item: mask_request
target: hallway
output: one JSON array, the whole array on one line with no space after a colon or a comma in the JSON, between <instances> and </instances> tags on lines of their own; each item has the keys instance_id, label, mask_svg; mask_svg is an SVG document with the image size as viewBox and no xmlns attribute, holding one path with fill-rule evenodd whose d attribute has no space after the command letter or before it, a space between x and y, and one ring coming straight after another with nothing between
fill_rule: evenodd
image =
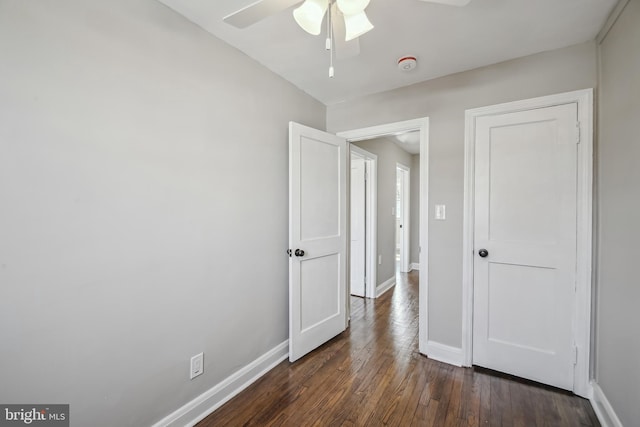
<instances>
[{"instance_id":1,"label":"hallway","mask_svg":"<svg viewBox=\"0 0 640 427\"><path fill-rule=\"evenodd\" d=\"M425 426L600 426L589 402L572 394L478 369L459 368L428 359L418 353L418 271L398 275L398 284L376 300L351 297L351 328L294 364L285 361L202 421L198 427L255 425L300 426L362 426L366 425Z\"/></svg>"}]
</instances>

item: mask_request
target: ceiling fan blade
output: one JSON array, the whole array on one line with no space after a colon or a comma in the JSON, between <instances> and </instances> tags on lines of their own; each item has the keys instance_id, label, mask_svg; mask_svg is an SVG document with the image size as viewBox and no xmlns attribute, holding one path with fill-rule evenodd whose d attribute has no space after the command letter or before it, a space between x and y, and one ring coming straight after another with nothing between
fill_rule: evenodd
<instances>
[{"instance_id":1,"label":"ceiling fan blade","mask_svg":"<svg viewBox=\"0 0 640 427\"><path fill-rule=\"evenodd\" d=\"M435 3L452 6L456 6L460 7L465 6L470 3L471 0L422 0L420 1Z\"/></svg>"},{"instance_id":2,"label":"ceiling fan blade","mask_svg":"<svg viewBox=\"0 0 640 427\"><path fill-rule=\"evenodd\" d=\"M245 28L271 15L282 11L302 1L303 0L259 0L235 12L230 14L223 18L223 21L238 28Z\"/></svg>"},{"instance_id":3,"label":"ceiling fan blade","mask_svg":"<svg viewBox=\"0 0 640 427\"><path fill-rule=\"evenodd\" d=\"M351 58L359 55L360 51L360 46L359 37L349 41L345 41L346 35L346 30L344 18L342 14L335 5L332 8L332 20L335 57L338 60Z\"/></svg>"}]
</instances>

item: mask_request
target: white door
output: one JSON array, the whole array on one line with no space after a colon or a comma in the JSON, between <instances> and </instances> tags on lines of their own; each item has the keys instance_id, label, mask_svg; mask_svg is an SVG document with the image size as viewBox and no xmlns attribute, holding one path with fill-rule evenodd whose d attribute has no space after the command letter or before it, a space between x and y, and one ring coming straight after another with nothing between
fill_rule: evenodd
<instances>
[{"instance_id":1,"label":"white door","mask_svg":"<svg viewBox=\"0 0 640 427\"><path fill-rule=\"evenodd\" d=\"M365 160L352 155L351 160L350 191L350 215L351 219L350 236L350 293L356 296L365 297L365 291L365 193Z\"/></svg>"},{"instance_id":2,"label":"white door","mask_svg":"<svg viewBox=\"0 0 640 427\"><path fill-rule=\"evenodd\" d=\"M474 274L473 362L478 365L569 390L573 388L575 355L572 322L576 276L577 152L577 103L525 111L480 117L476 120Z\"/></svg>"},{"instance_id":3,"label":"white door","mask_svg":"<svg viewBox=\"0 0 640 427\"><path fill-rule=\"evenodd\" d=\"M289 360L295 361L346 329L346 273L347 263L346 254L347 190L347 144L345 139L292 122L289 128L289 201L290 205L289 230L290 255L289 262L289 298L290 302L289 325Z\"/></svg>"},{"instance_id":4,"label":"white door","mask_svg":"<svg viewBox=\"0 0 640 427\"><path fill-rule=\"evenodd\" d=\"M396 201L396 258L397 272L406 273L410 271L409 260L410 256L409 235L410 193L409 189L410 183L410 169L407 167L398 163L396 170L396 182L397 186L396 190L397 194Z\"/></svg>"}]
</instances>

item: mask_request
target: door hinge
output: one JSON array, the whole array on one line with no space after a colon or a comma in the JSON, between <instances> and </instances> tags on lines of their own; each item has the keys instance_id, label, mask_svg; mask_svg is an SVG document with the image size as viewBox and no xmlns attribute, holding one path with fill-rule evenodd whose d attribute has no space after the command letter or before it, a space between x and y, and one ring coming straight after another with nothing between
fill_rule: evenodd
<instances>
[{"instance_id":1,"label":"door hinge","mask_svg":"<svg viewBox=\"0 0 640 427\"><path fill-rule=\"evenodd\" d=\"M573 348L573 364L576 365L577 365L578 361L578 349L576 345L574 343Z\"/></svg>"},{"instance_id":2,"label":"door hinge","mask_svg":"<svg viewBox=\"0 0 640 427\"><path fill-rule=\"evenodd\" d=\"M581 140L581 132L580 127L581 123L579 121L577 122L576 123L576 143L578 143L579 144Z\"/></svg>"}]
</instances>

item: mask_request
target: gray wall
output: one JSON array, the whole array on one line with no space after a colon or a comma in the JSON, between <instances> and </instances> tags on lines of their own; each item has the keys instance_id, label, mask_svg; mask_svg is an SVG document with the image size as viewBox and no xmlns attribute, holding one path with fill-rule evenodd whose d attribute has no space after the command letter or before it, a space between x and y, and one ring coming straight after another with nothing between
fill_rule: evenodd
<instances>
[{"instance_id":1,"label":"gray wall","mask_svg":"<svg viewBox=\"0 0 640 427\"><path fill-rule=\"evenodd\" d=\"M429 327L429 339L453 347L461 347L462 315L461 291L462 273L462 228L464 145L464 113L465 109L580 89L595 87L597 82L596 73L596 47L594 42L582 44L530 56L466 72L461 73L327 107L327 126L330 131L340 131L427 116L430 117L429 190L429 293L428 297ZM446 204L447 221L433 221L434 204Z\"/></svg>"},{"instance_id":2,"label":"gray wall","mask_svg":"<svg viewBox=\"0 0 640 427\"><path fill-rule=\"evenodd\" d=\"M395 277L395 232L396 220L391 210L396 206L396 167L397 163L411 168L411 155L397 146L393 141L383 138L354 142L353 144L362 148L378 156L377 167L377 251L382 257L382 264L377 264L377 286L391 278Z\"/></svg>"},{"instance_id":3,"label":"gray wall","mask_svg":"<svg viewBox=\"0 0 640 427\"><path fill-rule=\"evenodd\" d=\"M597 381L625 427L640 425L640 339L638 312L640 292L637 264L640 235L640 141L638 130L640 115L640 0L631 0L600 46L599 137L597 154L598 158L598 214L599 218L597 268Z\"/></svg>"},{"instance_id":4,"label":"gray wall","mask_svg":"<svg viewBox=\"0 0 640 427\"><path fill-rule=\"evenodd\" d=\"M416 154L411 156L411 166L410 201L411 199L410 219L411 229L410 227L411 236L410 263L419 263L419 229L420 207L420 154Z\"/></svg>"},{"instance_id":5,"label":"gray wall","mask_svg":"<svg viewBox=\"0 0 640 427\"><path fill-rule=\"evenodd\" d=\"M287 205L287 127L289 119L323 128L326 108L233 48L212 37L153 0L72 1L8 0L0 2L0 309L0 403L70 403L74 426L149 426L288 338ZM192 382L187 377L190 356L205 351L205 374Z\"/></svg>"}]
</instances>

